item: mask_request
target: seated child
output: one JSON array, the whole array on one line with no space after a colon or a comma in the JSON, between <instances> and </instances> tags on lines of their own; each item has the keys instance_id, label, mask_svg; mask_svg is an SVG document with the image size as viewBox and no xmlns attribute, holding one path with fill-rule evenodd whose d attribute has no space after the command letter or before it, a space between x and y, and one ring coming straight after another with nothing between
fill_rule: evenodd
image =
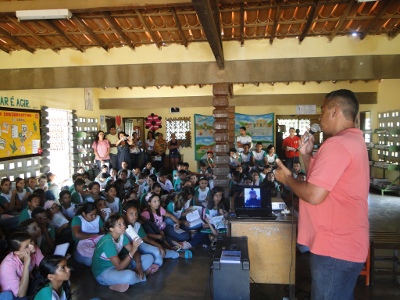
<instances>
[{"instance_id":1,"label":"seated child","mask_svg":"<svg viewBox=\"0 0 400 300\"><path fill-rule=\"evenodd\" d=\"M34 193L32 195L31 193L27 199L27 208L24 209L21 213L19 217L19 223L21 223L26 220L30 218L31 218L32 211L36 208L40 206L40 196Z\"/></svg>"},{"instance_id":2,"label":"seated child","mask_svg":"<svg viewBox=\"0 0 400 300\"><path fill-rule=\"evenodd\" d=\"M15 190L12 191L16 193L15 197L17 197L20 202L21 206L21 208L26 208L27 206L26 200L31 193L26 191L25 187L25 183L24 179L23 179L19 177L15 178Z\"/></svg>"},{"instance_id":3,"label":"seated child","mask_svg":"<svg viewBox=\"0 0 400 300\"><path fill-rule=\"evenodd\" d=\"M151 272L151 267L155 259L150 255L142 255L140 259L141 264L138 264L137 255L135 255L139 246L142 242L140 238L130 242L125 234L125 224L123 218L117 215L112 215L107 221L104 226L107 233L103 236L97 244L93 256L92 271L97 282L102 285L107 285L111 289L121 292L125 292L129 287L129 285L133 285L139 282L147 281L145 276ZM122 259L118 256L124 247L129 253Z\"/></svg>"},{"instance_id":4,"label":"seated child","mask_svg":"<svg viewBox=\"0 0 400 300\"><path fill-rule=\"evenodd\" d=\"M162 188L163 192L163 194L168 194L174 192L174 189L172 183L167 177L168 173L166 170L162 169L159 171L158 181Z\"/></svg>"},{"instance_id":5,"label":"seated child","mask_svg":"<svg viewBox=\"0 0 400 300\"><path fill-rule=\"evenodd\" d=\"M144 222L143 226L147 234L152 238L161 242L166 247L169 249L173 249L173 245L179 248L185 248L187 249L191 247L191 245L183 242L187 241L190 237L189 233L185 231L181 232L175 231L175 228L179 228L180 224L178 219L174 215L167 212L161 205L160 198L158 194L154 193L149 193L146 197L146 209L142 212L141 216ZM167 224L163 218L168 217L172 219L174 225Z\"/></svg>"},{"instance_id":6,"label":"seated child","mask_svg":"<svg viewBox=\"0 0 400 300\"><path fill-rule=\"evenodd\" d=\"M198 185L195 189L195 193L194 197L195 205L200 206L207 206L207 196L208 198L210 192L210 188L208 186L208 179L205 177L201 177L199 180L199 187Z\"/></svg>"},{"instance_id":7,"label":"seated child","mask_svg":"<svg viewBox=\"0 0 400 300\"><path fill-rule=\"evenodd\" d=\"M17 193L15 189L12 193L11 190L11 182L9 178L2 178L0 184L1 191L0 196L0 205L4 211L5 212L11 214L17 214L17 213L21 208L21 204L17 196Z\"/></svg>"},{"instance_id":8,"label":"seated child","mask_svg":"<svg viewBox=\"0 0 400 300\"><path fill-rule=\"evenodd\" d=\"M69 191L63 190L65 191L61 191L59 195L59 201L61 205L61 211L66 218L70 221L72 220L72 219L75 215L77 205L74 203L72 203L71 193Z\"/></svg>"},{"instance_id":9,"label":"seated child","mask_svg":"<svg viewBox=\"0 0 400 300\"><path fill-rule=\"evenodd\" d=\"M111 214L111 209L106 206L106 200L104 199L97 199L94 203L96 207L97 211L97 213L101 218L103 221L103 222L107 221L107 220Z\"/></svg>"},{"instance_id":10,"label":"seated child","mask_svg":"<svg viewBox=\"0 0 400 300\"><path fill-rule=\"evenodd\" d=\"M144 173L145 169L149 170L150 174L152 174L156 175L156 171L154 167L153 167L151 162L147 162L146 166L142 169L142 173L143 171Z\"/></svg>"},{"instance_id":11,"label":"seated child","mask_svg":"<svg viewBox=\"0 0 400 300\"><path fill-rule=\"evenodd\" d=\"M97 182L91 182L88 187L88 189L90 193L85 199L85 202L94 202L95 200L103 198L103 197L100 192L100 184Z\"/></svg>"},{"instance_id":12,"label":"seated child","mask_svg":"<svg viewBox=\"0 0 400 300\"><path fill-rule=\"evenodd\" d=\"M235 170L238 165L242 165L241 164L240 154L238 153L237 152L236 148L230 148L229 152L230 160L229 164L230 172L231 173Z\"/></svg>"},{"instance_id":13,"label":"seated child","mask_svg":"<svg viewBox=\"0 0 400 300\"><path fill-rule=\"evenodd\" d=\"M177 253L177 251L166 249L159 243L154 240L148 236L141 225L139 221L139 212L138 208L135 204L131 203L126 203L123 208L123 216L127 226L131 226L143 241L144 242L140 244L139 249L140 254L151 254L154 258L154 262L159 268L163 263L163 258L171 258L175 259L179 257L184 257L184 252ZM153 268L152 273L156 272L158 268ZM127 234L127 235L129 239L129 235Z\"/></svg>"},{"instance_id":14,"label":"seated child","mask_svg":"<svg viewBox=\"0 0 400 300\"><path fill-rule=\"evenodd\" d=\"M122 205L120 200L117 196L117 191L115 186L111 184L112 185L107 185L106 190L105 188L106 198L106 206L111 209L111 213L116 213L120 215L122 212Z\"/></svg>"},{"instance_id":15,"label":"seated child","mask_svg":"<svg viewBox=\"0 0 400 300\"><path fill-rule=\"evenodd\" d=\"M27 192L33 193L34 191L37 187L37 178L33 176L32 176L26 179L26 188Z\"/></svg>"},{"instance_id":16,"label":"seated child","mask_svg":"<svg viewBox=\"0 0 400 300\"><path fill-rule=\"evenodd\" d=\"M8 238L8 245L11 252L5 257L0 266L0 280L1 290L6 291L11 291L15 297L21 297L19 299L31 294L28 290L29 283L33 277L32 272L35 267L37 268L43 258L43 255L39 249L33 245L29 234L24 232L15 232Z\"/></svg>"},{"instance_id":17,"label":"seated child","mask_svg":"<svg viewBox=\"0 0 400 300\"><path fill-rule=\"evenodd\" d=\"M79 242L83 240L90 239L92 241L98 238L98 236L102 233L103 225L103 221L98 214L95 204L91 202L88 202L81 206L78 210L76 214L71 223L72 231L72 235L76 246L78 247ZM78 262L88 266L92 265L92 257L88 257L86 253L80 253L77 249L74 253L74 259ZM99 201L105 201L103 200L96 200Z\"/></svg>"},{"instance_id":18,"label":"seated child","mask_svg":"<svg viewBox=\"0 0 400 300\"><path fill-rule=\"evenodd\" d=\"M40 273L43 279L43 281L37 288L32 297L34 296L34 300L67 299L71 299L71 293L69 281L71 273L71 270L68 266L67 259L64 257L56 255L51 255L43 258L39 266ZM57 295L57 298L54 296Z\"/></svg>"},{"instance_id":19,"label":"seated child","mask_svg":"<svg viewBox=\"0 0 400 300\"><path fill-rule=\"evenodd\" d=\"M81 178L79 178L75 180L74 185L74 190L71 194L71 201L76 204L84 203L84 195L85 197L84 191L85 181Z\"/></svg>"},{"instance_id":20,"label":"seated child","mask_svg":"<svg viewBox=\"0 0 400 300\"><path fill-rule=\"evenodd\" d=\"M47 217L47 214L44 208L40 207L38 207L33 210L31 215L32 217L40 227L42 234L41 238L38 239L38 246L44 254L54 253L52 252L54 251L56 232L54 226L50 225L50 221Z\"/></svg>"},{"instance_id":21,"label":"seated child","mask_svg":"<svg viewBox=\"0 0 400 300\"><path fill-rule=\"evenodd\" d=\"M177 179L175 180L173 189L177 192L180 192L182 188L181 185L181 184L186 178L186 172L184 170L180 170L178 171L177 172Z\"/></svg>"}]
</instances>

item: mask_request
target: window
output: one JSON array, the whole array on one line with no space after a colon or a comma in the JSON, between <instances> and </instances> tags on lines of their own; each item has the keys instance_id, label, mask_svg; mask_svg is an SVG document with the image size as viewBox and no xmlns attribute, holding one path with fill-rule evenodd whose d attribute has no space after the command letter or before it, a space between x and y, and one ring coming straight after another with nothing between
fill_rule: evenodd
<instances>
[{"instance_id":1,"label":"window","mask_svg":"<svg viewBox=\"0 0 400 300\"><path fill-rule=\"evenodd\" d=\"M191 117L181 117L177 118L170 118L166 119L166 140L169 141L171 140L171 133L175 133L177 139L180 140L181 146L182 147L191 147Z\"/></svg>"}]
</instances>

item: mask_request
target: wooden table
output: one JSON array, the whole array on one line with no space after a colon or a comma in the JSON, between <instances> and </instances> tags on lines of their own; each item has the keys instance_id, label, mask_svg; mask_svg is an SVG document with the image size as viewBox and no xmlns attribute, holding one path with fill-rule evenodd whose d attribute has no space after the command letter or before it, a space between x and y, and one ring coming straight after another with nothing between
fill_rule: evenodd
<instances>
[{"instance_id":1,"label":"wooden table","mask_svg":"<svg viewBox=\"0 0 400 300\"><path fill-rule=\"evenodd\" d=\"M250 277L257 283L288 284L295 284L296 242L296 223L292 224L290 216L278 216L277 220L273 221L265 220L245 219L230 219L230 233L232 237L248 236L248 247L250 263Z\"/></svg>"}]
</instances>

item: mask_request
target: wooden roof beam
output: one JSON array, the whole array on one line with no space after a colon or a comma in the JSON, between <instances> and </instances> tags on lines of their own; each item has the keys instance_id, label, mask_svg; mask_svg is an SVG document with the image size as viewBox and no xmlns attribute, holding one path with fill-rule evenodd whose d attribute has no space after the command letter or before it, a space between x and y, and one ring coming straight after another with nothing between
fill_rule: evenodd
<instances>
[{"instance_id":1,"label":"wooden roof beam","mask_svg":"<svg viewBox=\"0 0 400 300\"><path fill-rule=\"evenodd\" d=\"M132 49L135 50L135 47L129 37L123 32L121 28L116 21L111 15L109 12L104 11L103 14L107 20L114 29L118 34L123 41Z\"/></svg>"},{"instance_id":2,"label":"wooden roof beam","mask_svg":"<svg viewBox=\"0 0 400 300\"><path fill-rule=\"evenodd\" d=\"M20 46L24 49L34 54L35 50L27 45L23 42L18 39L10 34L5 30L1 27L0 28L0 33L7 38L12 40L12 41ZM11 51L7 50L5 50L7 49L5 48L0 49L8 53Z\"/></svg>"},{"instance_id":3,"label":"wooden roof beam","mask_svg":"<svg viewBox=\"0 0 400 300\"><path fill-rule=\"evenodd\" d=\"M400 26L396 27L398 28L394 27L388 34L389 39L393 39L399 34L400 30Z\"/></svg>"},{"instance_id":4,"label":"wooden roof beam","mask_svg":"<svg viewBox=\"0 0 400 300\"><path fill-rule=\"evenodd\" d=\"M353 6L356 2L357 1L350 1L346 8L346 9L341 17L340 21L339 21L329 37L329 40L332 41L337 34L340 29L346 20Z\"/></svg>"},{"instance_id":5,"label":"wooden roof beam","mask_svg":"<svg viewBox=\"0 0 400 300\"><path fill-rule=\"evenodd\" d=\"M182 41L183 45L187 48L188 47L188 43L186 38L182 29L182 27L176 12L175 8L171 8L171 11L174 21L182 39Z\"/></svg>"},{"instance_id":6,"label":"wooden roof beam","mask_svg":"<svg viewBox=\"0 0 400 300\"><path fill-rule=\"evenodd\" d=\"M76 42L71 38L62 30L58 27L59 25L58 21L47 20L47 24L57 32L64 37L73 45L80 51L83 53L85 52L85 49L81 47L81 45Z\"/></svg>"},{"instance_id":7,"label":"wooden roof beam","mask_svg":"<svg viewBox=\"0 0 400 300\"><path fill-rule=\"evenodd\" d=\"M273 27L270 38L270 43L272 46L273 42L274 38L275 38L278 24L280 12L282 4L282 0L278 0L277 2L277 6L276 6L274 18L273 22Z\"/></svg>"},{"instance_id":8,"label":"wooden roof beam","mask_svg":"<svg viewBox=\"0 0 400 300\"><path fill-rule=\"evenodd\" d=\"M223 50L221 33L220 18L218 0L192 0L193 5L196 11L201 24L217 63L219 69L225 69L225 64Z\"/></svg>"},{"instance_id":9,"label":"wooden roof beam","mask_svg":"<svg viewBox=\"0 0 400 300\"><path fill-rule=\"evenodd\" d=\"M161 43L157 40L155 35L153 31L151 29L147 22L139 10L135 10L135 11L144 27L149 34L153 42L155 43L159 50L160 48L161 50Z\"/></svg>"},{"instance_id":10,"label":"wooden roof beam","mask_svg":"<svg viewBox=\"0 0 400 300\"><path fill-rule=\"evenodd\" d=\"M35 39L39 42L43 44L48 48L53 50L54 52L59 53L57 52L61 49L55 47L47 42L43 39L41 38L35 33L26 26L21 22L17 22L19 21L17 19L12 17L8 17L8 21L9 20L16 25L16 26L25 31L29 34Z\"/></svg>"},{"instance_id":11,"label":"wooden roof beam","mask_svg":"<svg viewBox=\"0 0 400 300\"><path fill-rule=\"evenodd\" d=\"M314 0L312 6L309 16L310 16L308 19L304 29L299 39L300 44L301 43L307 35L310 29L312 23L317 13L316 7L317 8L319 1L320 0Z\"/></svg>"},{"instance_id":12,"label":"wooden roof beam","mask_svg":"<svg viewBox=\"0 0 400 300\"><path fill-rule=\"evenodd\" d=\"M395 2L397 2L397 0L393 0L389 1L382 1L383 4L382 5L375 18L369 22L366 29L360 34L360 39L363 40L368 34L371 29L374 28L388 8L389 7Z\"/></svg>"},{"instance_id":13,"label":"wooden roof beam","mask_svg":"<svg viewBox=\"0 0 400 300\"><path fill-rule=\"evenodd\" d=\"M0 50L6 52L8 55L11 51L0 45Z\"/></svg>"},{"instance_id":14,"label":"wooden roof beam","mask_svg":"<svg viewBox=\"0 0 400 300\"><path fill-rule=\"evenodd\" d=\"M73 15L72 17L73 21L75 21L76 22L86 30L89 36L90 37L98 43L104 50L108 51L109 49L107 46L94 32L85 22L81 20L81 18L76 15Z\"/></svg>"}]
</instances>

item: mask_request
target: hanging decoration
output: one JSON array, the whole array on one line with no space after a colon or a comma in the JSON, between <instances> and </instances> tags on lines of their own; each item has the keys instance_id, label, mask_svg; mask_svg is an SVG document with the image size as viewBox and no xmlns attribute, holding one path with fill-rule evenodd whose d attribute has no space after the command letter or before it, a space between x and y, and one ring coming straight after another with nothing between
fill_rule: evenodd
<instances>
[{"instance_id":1,"label":"hanging decoration","mask_svg":"<svg viewBox=\"0 0 400 300\"><path fill-rule=\"evenodd\" d=\"M161 121L162 117L157 115L153 113L152 113L146 118L145 119L145 125L146 129L152 130L157 130L160 128L162 128Z\"/></svg>"}]
</instances>

